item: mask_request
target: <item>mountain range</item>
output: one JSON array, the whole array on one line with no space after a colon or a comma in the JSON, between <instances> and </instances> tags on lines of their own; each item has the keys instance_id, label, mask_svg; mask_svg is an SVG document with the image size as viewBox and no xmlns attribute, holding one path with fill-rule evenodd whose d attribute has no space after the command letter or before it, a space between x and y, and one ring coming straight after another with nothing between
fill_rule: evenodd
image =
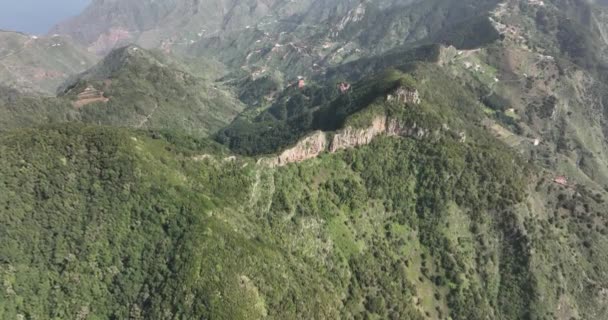
<instances>
[{"instance_id":1,"label":"mountain range","mask_svg":"<svg viewBox=\"0 0 608 320\"><path fill-rule=\"evenodd\" d=\"M0 33L0 310L1 319L607 319L608 315L608 109L606 105L608 53L608 8L603 1L569 0L410 0L299 0L95 0L81 15L60 24L40 38L7 31Z\"/></svg>"}]
</instances>

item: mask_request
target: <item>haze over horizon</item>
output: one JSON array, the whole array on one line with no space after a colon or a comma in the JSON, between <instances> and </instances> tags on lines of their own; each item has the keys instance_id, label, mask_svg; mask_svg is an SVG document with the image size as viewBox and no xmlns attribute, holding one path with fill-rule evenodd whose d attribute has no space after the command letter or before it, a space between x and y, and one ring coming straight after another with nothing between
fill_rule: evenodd
<instances>
[{"instance_id":1,"label":"haze over horizon","mask_svg":"<svg viewBox=\"0 0 608 320\"><path fill-rule=\"evenodd\" d=\"M23 32L33 34L42 34L47 33L52 26L65 19L78 14L92 1L90 0L56 0L52 1L42 0L24 0L18 1L0 0L0 29Z\"/></svg>"}]
</instances>

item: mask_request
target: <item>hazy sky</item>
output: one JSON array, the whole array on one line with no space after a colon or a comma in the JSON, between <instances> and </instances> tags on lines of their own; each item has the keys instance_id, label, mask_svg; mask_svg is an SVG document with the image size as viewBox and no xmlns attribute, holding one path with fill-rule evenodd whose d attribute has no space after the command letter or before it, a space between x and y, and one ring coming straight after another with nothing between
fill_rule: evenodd
<instances>
[{"instance_id":1,"label":"hazy sky","mask_svg":"<svg viewBox=\"0 0 608 320\"><path fill-rule=\"evenodd\" d=\"M92 0L0 0L0 29L20 31L35 34L44 34L56 23L68 17L76 15L82 11L82 9Z\"/></svg>"}]
</instances>

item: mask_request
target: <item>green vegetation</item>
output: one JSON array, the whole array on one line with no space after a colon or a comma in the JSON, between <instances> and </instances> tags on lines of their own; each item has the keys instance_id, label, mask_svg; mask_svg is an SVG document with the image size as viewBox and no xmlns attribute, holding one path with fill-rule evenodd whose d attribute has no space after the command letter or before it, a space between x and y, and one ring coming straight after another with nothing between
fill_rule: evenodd
<instances>
[{"instance_id":1,"label":"green vegetation","mask_svg":"<svg viewBox=\"0 0 608 320\"><path fill-rule=\"evenodd\" d=\"M507 147L473 125L483 118L483 108L472 93L445 77L437 65L420 64L405 73L394 69L356 84L348 95L339 95L319 110L335 110L328 126L349 125L361 126L378 112L427 128L467 128L467 143L445 131L431 139L377 138L372 144L277 169L255 164L251 158L230 159L227 150L211 141L165 130L141 132L113 128L66 125L11 131L0 136L0 276L2 280L0 311L1 318L93 318L336 319L448 319L485 319L490 314L505 320L543 317L566 296L582 306L588 297L577 293L576 287L548 283L545 265L568 258L542 240L560 238L561 228L540 229L545 209L534 211L542 217L534 219L525 210L527 184L533 182L535 168L527 165ZM602 195L591 190L581 190L582 197L572 200L560 194L558 205L585 219L553 218L549 223L579 230L572 234L572 248L585 249L584 265L564 264L560 272L585 272L596 281L601 281L601 272L591 272L592 265L603 265L594 246L603 248L605 224L599 213L604 207ZM419 105L402 105L384 102L385 93L402 86L419 89L423 102ZM557 192L539 182L537 199L550 198ZM293 90L292 95L324 92L313 85L306 91ZM277 115L272 107L266 115Z\"/></svg>"},{"instance_id":2,"label":"green vegetation","mask_svg":"<svg viewBox=\"0 0 608 320\"><path fill-rule=\"evenodd\" d=\"M137 1L95 2L93 10L70 23L77 25L89 16L91 25L76 38L90 46L107 29L96 20L124 10L121 21L135 41L176 53L180 60L132 45L113 51L96 66L63 84L56 98L0 86L0 319L527 319L608 319L608 182L606 136L606 85L603 81L605 18L608 12L588 3L559 0L505 2L504 12L492 13L498 0L366 1L254 1L218 14L204 1ZM259 159L285 150L315 130L324 130L330 140L339 131L359 146L337 152L324 152L312 159L274 168ZM380 116L389 118L388 127L403 136L378 135L370 143L362 131ZM400 88L418 92L421 102L404 102L393 97ZM210 35L201 29L222 30ZM305 86L296 85L300 75Z\"/></svg>"},{"instance_id":3,"label":"green vegetation","mask_svg":"<svg viewBox=\"0 0 608 320\"><path fill-rule=\"evenodd\" d=\"M234 168L210 169L214 165L199 165L166 151L166 143L136 134L109 128L89 128L77 126L62 126L45 129L16 131L2 137L2 227L1 272L4 284L12 288L3 287L1 318L14 318L20 313L27 317L56 319L81 317L124 318L140 313L147 318L157 318L169 311L179 314L186 305L182 299L193 292L182 292L184 285L195 279L194 266L203 272L208 280L224 283L222 274L211 275L210 271L221 266L207 261L206 267L195 263L209 258L203 249L211 238L197 239L213 229L227 231L225 226L211 217L213 211L244 196L243 182L248 180L246 174L227 180L221 176L234 174ZM223 307L227 318L238 318L236 314L246 315L250 310ZM200 318L213 311L209 309L187 314ZM210 302L215 292L212 286L200 286L207 291ZM209 248L211 253L220 242L212 241ZM155 310L143 307L149 303ZM239 255L236 251L225 255ZM195 246L202 250L194 253ZM233 278L235 286L239 278Z\"/></svg>"},{"instance_id":4,"label":"green vegetation","mask_svg":"<svg viewBox=\"0 0 608 320\"><path fill-rule=\"evenodd\" d=\"M153 137L122 130L71 126L9 132L1 138L2 238L0 273L3 279L2 317L67 318L79 316L120 318L131 317L156 318L181 317L233 319L272 318L325 318L370 316L399 318L421 317L411 300L417 295L414 274L422 276L429 286L446 292L446 300L453 315L461 318L478 308L465 297L481 293L481 284L474 279L462 278L470 266L463 265L461 272L448 258L452 249L443 234L442 222L451 202L463 208L476 224L494 224L510 214L504 208L522 199L522 172L514 166L507 151L488 145L476 147L460 144L448 138L431 145L407 140L382 139L368 147L275 171L254 165L246 159L226 163L219 154L201 162L193 159L185 146L173 150L160 134ZM408 257L398 254L409 247L413 236L421 251ZM415 254L433 274L410 269L418 258ZM486 221L488 211L502 212L495 222ZM520 287L516 282L502 289L505 293ZM198 152L214 152L207 147L199 147ZM447 184L441 181L457 172Z\"/></svg>"},{"instance_id":5,"label":"green vegetation","mask_svg":"<svg viewBox=\"0 0 608 320\"><path fill-rule=\"evenodd\" d=\"M115 50L96 66L62 85L58 97L48 97L33 93L21 93L14 89L0 86L0 130L10 129L52 123L79 122L100 125L146 129L178 131L199 138L215 132L230 122L244 107L227 89L207 79L194 76L183 70L183 66L163 57L157 52L131 46Z\"/></svg>"},{"instance_id":6,"label":"green vegetation","mask_svg":"<svg viewBox=\"0 0 608 320\"><path fill-rule=\"evenodd\" d=\"M443 32L438 36L437 41L445 44L454 46L460 49L474 49L495 41L499 40L500 36L492 24L487 16L479 16L459 23L453 26Z\"/></svg>"},{"instance_id":7,"label":"green vegetation","mask_svg":"<svg viewBox=\"0 0 608 320\"><path fill-rule=\"evenodd\" d=\"M474 96L467 89L445 77L442 71L436 65L425 63L411 63L370 76L354 84L346 94L340 94L336 86L332 85L320 86L313 84L302 90L295 88L286 89L275 103L252 120L245 117L239 118L229 126L223 129L216 135L216 139L238 154L252 155L273 153L292 144L312 130L334 131L343 128L350 116L362 110L377 107L395 114L395 118L402 118L400 109L405 109L409 115L404 117L412 123L419 121L418 125L424 128L439 128L443 123L461 126L463 118L473 121L481 120L480 108ZM440 115L431 123L427 123L429 117L416 118L415 109L410 110L403 105L391 108L391 104L386 102L386 96L401 86L411 87L420 91L425 105L429 106L423 113ZM368 113L368 119L360 119L363 128L371 123L371 118L378 113ZM441 92L436 91L440 86Z\"/></svg>"},{"instance_id":8,"label":"green vegetation","mask_svg":"<svg viewBox=\"0 0 608 320\"><path fill-rule=\"evenodd\" d=\"M48 123L75 121L79 118L78 113L64 100L47 97L34 94L24 94L12 88L6 87L0 85L0 131L5 131L11 129L33 126Z\"/></svg>"},{"instance_id":9,"label":"green vegetation","mask_svg":"<svg viewBox=\"0 0 608 320\"><path fill-rule=\"evenodd\" d=\"M169 61L162 60L153 52L149 52L133 45L112 51L99 65L80 76L76 80L66 83L61 93L62 97L77 103L82 100L79 94L92 87L106 97L109 101L88 103L79 107L83 122L96 124L155 129L179 129L193 136L204 136L214 132L228 123L243 109L242 105L228 93L209 81L191 75Z\"/></svg>"},{"instance_id":10,"label":"green vegetation","mask_svg":"<svg viewBox=\"0 0 608 320\"><path fill-rule=\"evenodd\" d=\"M526 15L533 16L538 29L542 34L540 39L533 39L541 45L548 48L555 55L564 57L570 63L574 63L606 81L605 73L607 62L603 47L604 42L602 32L605 27L603 22L597 21L594 5L584 1L578 2L555 0L552 5L545 8L535 8L528 5L522 4L521 8Z\"/></svg>"}]
</instances>

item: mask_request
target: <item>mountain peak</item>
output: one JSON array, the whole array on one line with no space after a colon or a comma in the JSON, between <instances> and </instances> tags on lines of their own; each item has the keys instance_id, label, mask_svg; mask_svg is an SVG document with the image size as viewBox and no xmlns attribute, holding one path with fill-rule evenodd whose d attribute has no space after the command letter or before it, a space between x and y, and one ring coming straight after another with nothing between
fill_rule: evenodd
<instances>
[{"instance_id":1,"label":"mountain peak","mask_svg":"<svg viewBox=\"0 0 608 320\"><path fill-rule=\"evenodd\" d=\"M95 66L65 83L59 90L60 97L71 101L72 105L83 113L83 121L138 128L161 129L177 129L196 136L204 136L219 129L233 119L242 108L241 103L235 99L222 87L185 71L180 64L159 52L142 48L136 45L129 45L114 50Z\"/></svg>"},{"instance_id":2,"label":"mountain peak","mask_svg":"<svg viewBox=\"0 0 608 320\"><path fill-rule=\"evenodd\" d=\"M142 48L136 45L131 44L113 50L96 65L90 69L68 81L61 87L59 91L65 91L65 88L74 85L74 81L97 81L117 77L119 73L123 73L129 70L133 71L138 70L148 70L153 67L165 68L167 65L161 61L163 55L156 55L150 51Z\"/></svg>"}]
</instances>

